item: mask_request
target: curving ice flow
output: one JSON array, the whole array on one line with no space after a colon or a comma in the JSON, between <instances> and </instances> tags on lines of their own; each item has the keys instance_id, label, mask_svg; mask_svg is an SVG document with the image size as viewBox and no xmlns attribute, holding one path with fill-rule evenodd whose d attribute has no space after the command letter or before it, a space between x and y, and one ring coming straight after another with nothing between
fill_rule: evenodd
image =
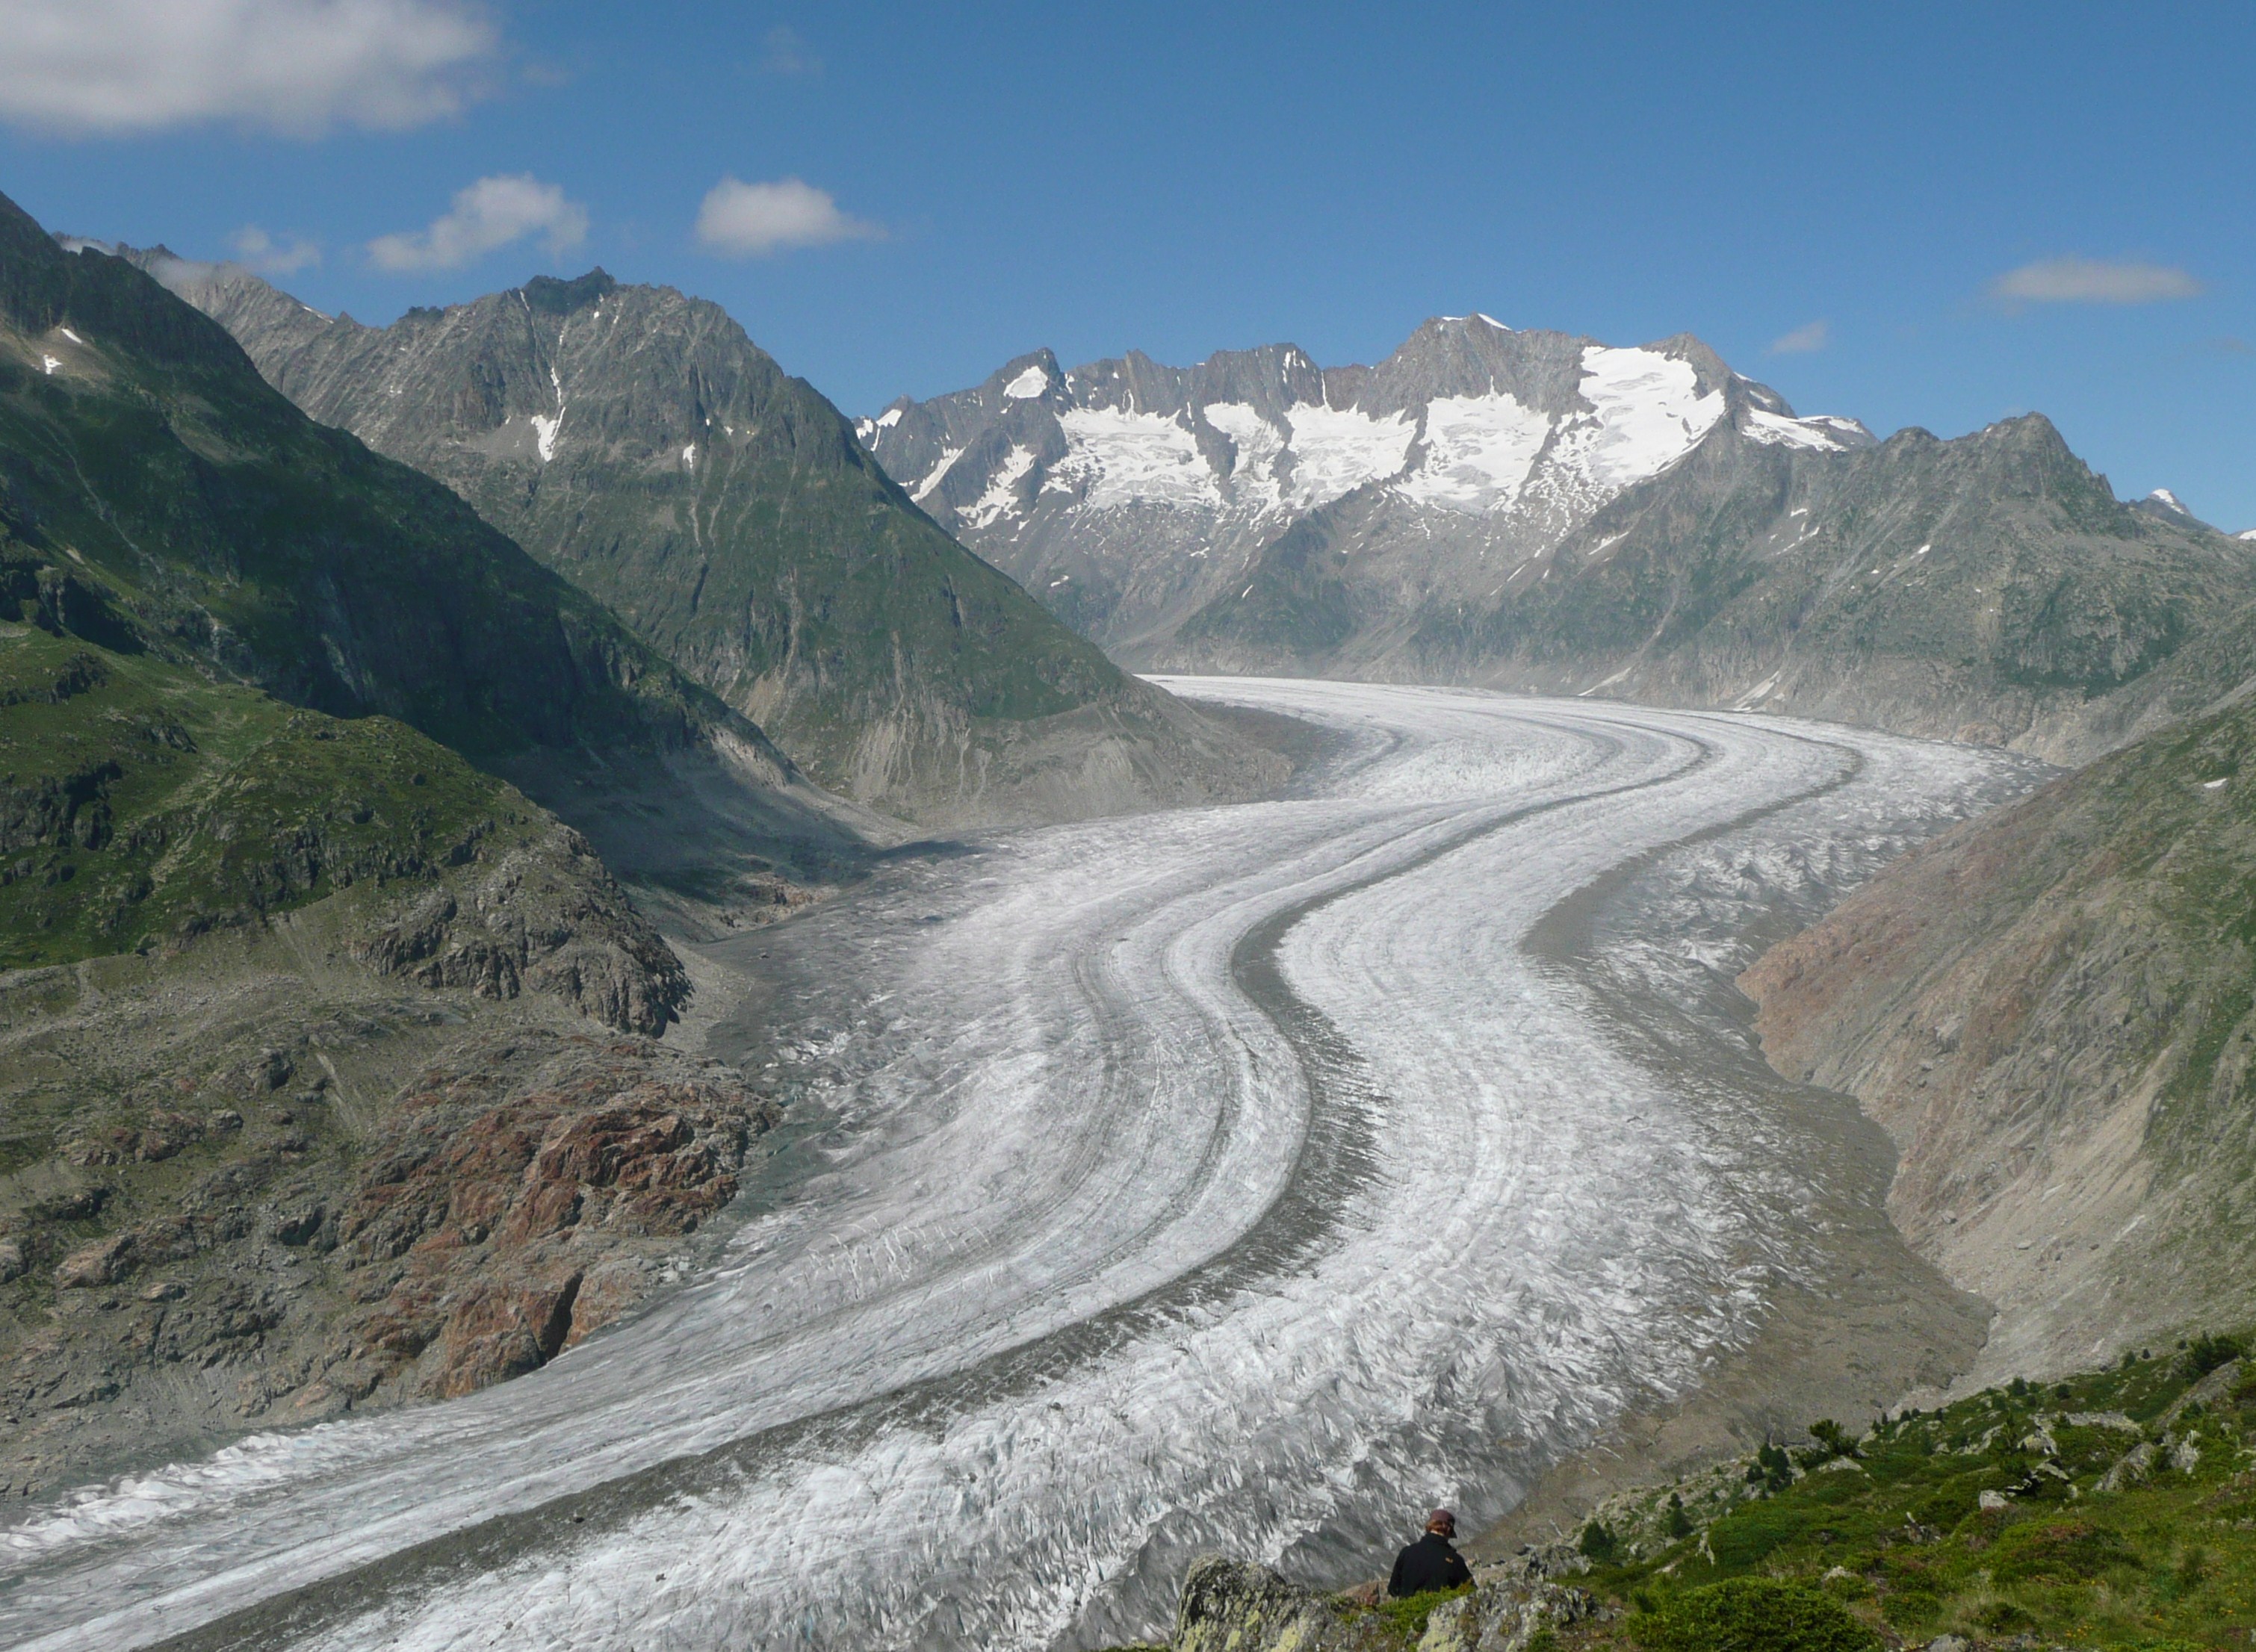
<instances>
[{"instance_id":1,"label":"curving ice flow","mask_svg":"<svg viewBox=\"0 0 2256 1652\"><path fill-rule=\"evenodd\" d=\"M1658 980L1731 929L1738 885L1835 858L1837 875L2019 783L2009 759L1815 725L1407 688L1221 678L1174 687L1307 717L1331 732L1335 751L1300 799L1033 831L904 868L871 890L714 953L772 974L770 1023L737 1029L737 1052L794 1085L804 1124L701 1276L652 1311L525 1378L448 1404L271 1437L29 1513L0 1535L0 1644L129 1647L210 1625L195 1644L389 1648L1022 1647L1113 1641L1162 1624L1188 1555L1217 1545L1332 1578L1365 1569L1405 1508L1444 1496L1484 1519L1637 1398L1680 1393L1760 1325L1775 1285L1810 1266L1804 1219L1822 1176L1760 1106L1640 1067L1598 1014L1597 988L1529 940L1578 889L1653 855L1650 920L1618 949L1619 969ZM258 1603L305 1589L288 1614Z\"/></svg>"}]
</instances>

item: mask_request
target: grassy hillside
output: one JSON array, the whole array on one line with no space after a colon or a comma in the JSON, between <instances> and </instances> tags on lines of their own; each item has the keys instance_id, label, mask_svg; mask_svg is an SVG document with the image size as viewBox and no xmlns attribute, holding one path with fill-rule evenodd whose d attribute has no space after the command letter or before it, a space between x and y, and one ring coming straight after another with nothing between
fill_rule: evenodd
<instances>
[{"instance_id":1,"label":"grassy hillside","mask_svg":"<svg viewBox=\"0 0 2256 1652\"><path fill-rule=\"evenodd\" d=\"M530 843L553 823L513 789L472 769L460 756L388 718L343 721L288 706L251 688L207 681L146 655L126 656L18 624L0 634L0 967L25 967L118 952L290 910L357 883L427 882L482 853Z\"/></svg>"},{"instance_id":2,"label":"grassy hillside","mask_svg":"<svg viewBox=\"0 0 2256 1652\"><path fill-rule=\"evenodd\" d=\"M2015 1381L1940 1409L1886 1418L1860 1436L1821 1421L1801 1446L1766 1445L1759 1455L1665 1487L1649 1487L1606 1505L1583 1531L1579 1547L1597 1564L1581 1585L1628 1609L1624 1618L1565 1631L1559 1647L1819 1648L1911 1644L1948 1632L1985 1647L2009 1644L2181 1651L2245 1646L2256 1630L2256 1378L2240 1361L2238 1339L2216 1338L2126 1353L2116 1366L2043 1384ZM1771 1580L1774 1609L1745 1613L1751 1621L1780 1620L1797 1596L1836 1602L1831 1634L1698 1640L1688 1627L1724 1616L1717 1601L1759 1599L1763 1592L1735 1580Z\"/></svg>"}]
</instances>

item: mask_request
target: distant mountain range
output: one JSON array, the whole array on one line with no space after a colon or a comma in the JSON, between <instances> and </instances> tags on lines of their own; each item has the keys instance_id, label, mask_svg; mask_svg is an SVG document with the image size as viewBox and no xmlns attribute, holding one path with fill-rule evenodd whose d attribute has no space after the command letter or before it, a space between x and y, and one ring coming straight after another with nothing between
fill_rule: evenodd
<instances>
[{"instance_id":1,"label":"distant mountain range","mask_svg":"<svg viewBox=\"0 0 2256 1652\"><path fill-rule=\"evenodd\" d=\"M718 306L666 288L622 285L599 270L568 282L545 278L446 310L412 310L389 328L322 315L237 266L191 264L160 249L124 254L228 327L269 381L307 412L447 483L490 524L624 619L650 646L764 728L820 783L859 802L928 824L998 823L1248 795L1281 775L1281 763L1116 666L932 523L869 458L838 411L806 382L789 376Z\"/></svg>"},{"instance_id":2,"label":"distant mountain range","mask_svg":"<svg viewBox=\"0 0 2256 1652\"><path fill-rule=\"evenodd\" d=\"M2164 496L2123 505L2037 415L1949 441L1911 429L1879 443L1854 418L1803 416L1687 334L1632 349L1470 316L1431 320L1378 367L1322 368L1289 344L1218 355L1183 369L1136 354L1065 371L1047 350L1014 359L974 390L893 406L856 427L863 441L919 503L1128 664L1453 681L1839 717L1924 735L2006 742L2075 761L2196 706L2238 679L2238 662L2187 651L2218 616L2256 599L2256 558Z\"/></svg>"}]
</instances>

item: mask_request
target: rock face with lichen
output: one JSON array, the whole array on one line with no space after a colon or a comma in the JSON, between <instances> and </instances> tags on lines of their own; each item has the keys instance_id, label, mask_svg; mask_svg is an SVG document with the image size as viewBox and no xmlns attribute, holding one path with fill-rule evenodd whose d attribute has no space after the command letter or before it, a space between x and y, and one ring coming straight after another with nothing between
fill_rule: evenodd
<instances>
[{"instance_id":1,"label":"rock face with lichen","mask_svg":"<svg viewBox=\"0 0 2256 1652\"><path fill-rule=\"evenodd\" d=\"M1421 1622L1406 1621L1350 1596L1321 1594L1292 1583L1265 1566L1209 1555L1193 1563L1187 1576L1171 1645L1174 1652L1525 1652L1540 1633L1593 1616L1597 1604L1585 1592L1552 1581L1538 1568L1521 1563L1477 1570L1471 1592L1441 1601Z\"/></svg>"}]
</instances>

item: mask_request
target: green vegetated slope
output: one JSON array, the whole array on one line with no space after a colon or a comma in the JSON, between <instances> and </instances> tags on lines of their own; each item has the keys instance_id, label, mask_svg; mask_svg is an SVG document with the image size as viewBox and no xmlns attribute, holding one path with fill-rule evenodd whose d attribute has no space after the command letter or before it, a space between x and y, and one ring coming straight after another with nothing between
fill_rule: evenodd
<instances>
[{"instance_id":1,"label":"green vegetated slope","mask_svg":"<svg viewBox=\"0 0 2256 1652\"><path fill-rule=\"evenodd\" d=\"M135 947L322 896L345 885L510 859L479 835L521 826L549 873L584 892L610 883L592 852L493 773L523 773L585 807L605 788L655 810L685 767L717 772L742 795L783 796L792 772L753 726L678 674L590 600L533 562L440 485L309 419L265 383L225 332L128 263L96 251L67 252L11 204L0 200L0 622L9 622L0 732L8 751L4 928L10 962L51 962ZM582 916L629 960L586 990L634 1025L662 1026L672 1010L631 981L680 973L663 946L607 894ZM576 896L549 915L563 924L534 953L567 946Z\"/></svg>"},{"instance_id":2,"label":"green vegetated slope","mask_svg":"<svg viewBox=\"0 0 2256 1652\"><path fill-rule=\"evenodd\" d=\"M1473 1559L1471 1585L1387 1601L1379 1581L1323 1596L1261 1566L1207 1555L1188 1568L1172 1641L1178 1652L1885 1652L1917 1648L1931 1652L2217 1652L2247 1644L2256 1627L2256 1376L2245 1361L2245 1339L2223 1334L2125 1352L2113 1365L2037 1384L2020 1378L1931 1409L1911 1409L1858 1430L1823 1419L1752 1453L1613 1494L1555 1541Z\"/></svg>"},{"instance_id":3,"label":"green vegetated slope","mask_svg":"<svg viewBox=\"0 0 2256 1652\"><path fill-rule=\"evenodd\" d=\"M335 719L236 684L215 683L147 654L118 654L73 636L0 621L0 969L29 969L131 952L172 955L197 936L254 928L284 913L349 896L325 921L334 942L383 973L511 998L527 986L553 992L608 1024L656 1033L687 997L687 976L659 936L637 915L584 840L511 786L475 769L456 753L390 718Z\"/></svg>"},{"instance_id":4,"label":"green vegetated slope","mask_svg":"<svg viewBox=\"0 0 2256 1652\"><path fill-rule=\"evenodd\" d=\"M719 306L665 288L620 285L599 270L570 282L542 278L462 306L414 311L385 329L318 315L241 270L192 266L156 253L133 254L232 328L267 377L307 411L444 482L493 524L625 618L651 645L768 730L817 779L861 801L936 820L995 812L1089 812L1133 803L1240 794L1265 765L1169 697L1127 678L1007 579L938 529L869 458L838 411L807 383L786 375Z\"/></svg>"},{"instance_id":5,"label":"green vegetated slope","mask_svg":"<svg viewBox=\"0 0 2256 1652\"><path fill-rule=\"evenodd\" d=\"M1265 551L1247 588L1216 600L1185 622L1169 659L1589 692L1677 704L1731 705L1854 721L1915 735L2013 744L2060 762L2080 762L2204 703L2246 675L2246 658L2196 646L2256 601L2256 553L2203 524L2122 503L2041 415L2029 414L1949 441L1912 429L1877 445L1830 453L1752 441L1725 420L1677 465L1627 489L1554 546L1484 583L1405 608L1399 558L1384 555L1389 501L1366 489L1297 523Z\"/></svg>"},{"instance_id":6,"label":"green vegetated slope","mask_svg":"<svg viewBox=\"0 0 2256 1652\"><path fill-rule=\"evenodd\" d=\"M386 714L510 778L585 829L622 872L640 879L698 873L732 885L807 864L814 875L857 852L857 829L805 784L754 724L675 670L596 601L527 556L442 485L309 418L265 383L225 331L128 262L93 250L66 251L11 204L0 200L0 531L5 606L114 650L138 651L340 717Z\"/></svg>"},{"instance_id":7,"label":"green vegetated slope","mask_svg":"<svg viewBox=\"0 0 2256 1652\"><path fill-rule=\"evenodd\" d=\"M525 838L546 823L535 805L445 748L385 717L346 721L291 706L252 688L208 682L147 655L123 656L25 625L0 630L0 968L34 966L126 950L291 909L362 881L429 880L443 868L468 863L497 833Z\"/></svg>"},{"instance_id":8,"label":"green vegetated slope","mask_svg":"<svg viewBox=\"0 0 2256 1652\"><path fill-rule=\"evenodd\" d=\"M1782 1072L1853 1093L1893 1133L1901 1156L1890 1210L1915 1247L2001 1310L1985 1369L2072 1367L2107 1339L2231 1322L2256 1314L2256 1276L2247 1266L2256 1221L2256 699L2246 700L2164 730L1906 857L1809 931L1776 947L1745 975L1766 1054Z\"/></svg>"},{"instance_id":9,"label":"green vegetated slope","mask_svg":"<svg viewBox=\"0 0 2256 1652\"><path fill-rule=\"evenodd\" d=\"M145 645L255 683L285 699L342 715L383 711L468 752L500 755L527 748L680 742L727 713L684 683L596 604L539 566L441 486L305 417L264 383L226 333L127 263L92 250L67 254L11 203L0 208L0 460L8 532L60 570L74 564L107 576L120 609Z\"/></svg>"},{"instance_id":10,"label":"green vegetated slope","mask_svg":"<svg viewBox=\"0 0 2256 1652\"><path fill-rule=\"evenodd\" d=\"M1886 1418L1862 1435L1821 1422L1801 1446L1766 1445L1755 1457L1610 1501L1583 1530L1580 1546L1595 1568L1576 1582L1620 1606L1621 1615L1557 1632L1560 1648L1639 1647L1653 1652L1819 1652L1916 1644L1951 1633L1980 1647L2136 1648L2173 1652L2245 1646L2256 1627L2256 1378L2242 1367L2237 1339L2217 1338L2125 1356L2117 1367L2038 1385L2018 1380L1938 1409Z\"/></svg>"}]
</instances>

